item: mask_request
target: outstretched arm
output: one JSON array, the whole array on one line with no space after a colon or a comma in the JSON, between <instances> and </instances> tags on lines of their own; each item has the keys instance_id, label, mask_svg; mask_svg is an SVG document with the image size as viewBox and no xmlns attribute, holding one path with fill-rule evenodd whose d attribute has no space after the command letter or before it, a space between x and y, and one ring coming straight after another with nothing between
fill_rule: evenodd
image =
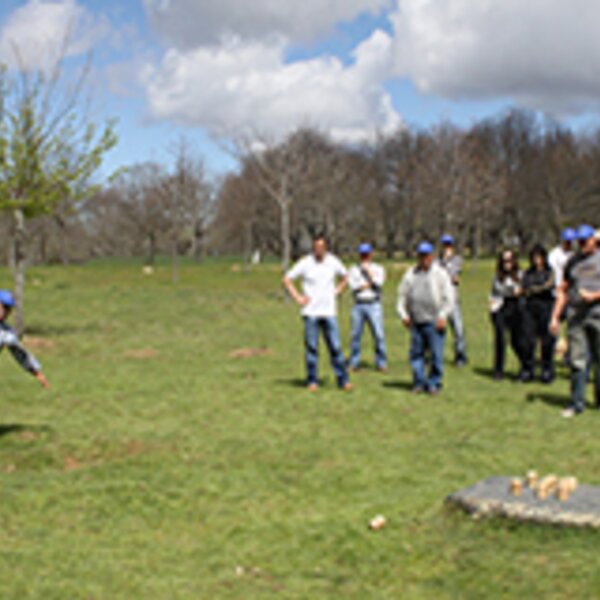
<instances>
[{"instance_id":1,"label":"outstretched arm","mask_svg":"<svg viewBox=\"0 0 600 600\"><path fill-rule=\"evenodd\" d=\"M49 388L49 384L41 369L41 365L34 356L23 347L19 340L17 334L10 330L0 332L0 339L3 344L7 346L11 354L18 364L25 370L31 373L40 383L44 388Z\"/></svg>"}]
</instances>

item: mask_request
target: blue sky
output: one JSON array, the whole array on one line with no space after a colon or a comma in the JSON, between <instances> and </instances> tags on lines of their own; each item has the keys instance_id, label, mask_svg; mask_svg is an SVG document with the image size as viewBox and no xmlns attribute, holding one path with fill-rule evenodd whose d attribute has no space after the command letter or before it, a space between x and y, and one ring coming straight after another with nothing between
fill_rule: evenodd
<instances>
[{"instance_id":1,"label":"blue sky","mask_svg":"<svg viewBox=\"0 0 600 600\"><path fill-rule=\"evenodd\" d=\"M515 105L546 112L576 128L596 127L600 92L600 43L594 25L600 18L600 4L590 0L572 0L569 5L553 0L484 0L476 3L463 0L302 0L281 0L277 5L268 0L131 0L127 2L79 0L4 0L0 6L0 58L10 64L14 43L34 65L62 38L69 23L72 27L69 66L73 69L86 51L94 52L94 69L91 80L96 118L118 117L119 146L106 158L105 175L124 165L150 160L169 162L178 139L185 135L215 175L234 167L234 161L222 150L224 141L233 138L276 140L298 126L311 123L343 141L365 140L407 124L426 127L444 120L466 125Z\"/></svg>"}]
</instances>

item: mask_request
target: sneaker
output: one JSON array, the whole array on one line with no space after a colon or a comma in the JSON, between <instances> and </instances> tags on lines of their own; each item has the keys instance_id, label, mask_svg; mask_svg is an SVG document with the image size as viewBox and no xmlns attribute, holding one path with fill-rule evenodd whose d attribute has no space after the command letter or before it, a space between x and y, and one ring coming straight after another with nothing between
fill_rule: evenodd
<instances>
[{"instance_id":1,"label":"sneaker","mask_svg":"<svg viewBox=\"0 0 600 600\"><path fill-rule=\"evenodd\" d=\"M388 373L389 371L387 366L378 366L377 369L378 372L384 374Z\"/></svg>"},{"instance_id":2,"label":"sneaker","mask_svg":"<svg viewBox=\"0 0 600 600\"><path fill-rule=\"evenodd\" d=\"M461 368L467 366L468 362L466 359L456 359L454 363L455 367Z\"/></svg>"},{"instance_id":3,"label":"sneaker","mask_svg":"<svg viewBox=\"0 0 600 600\"><path fill-rule=\"evenodd\" d=\"M342 387L341 389L346 392L349 392L353 390L354 389L352 383L348 382L346 382Z\"/></svg>"},{"instance_id":4,"label":"sneaker","mask_svg":"<svg viewBox=\"0 0 600 600\"><path fill-rule=\"evenodd\" d=\"M577 415L577 413L574 408L570 407L566 407L561 413L562 418L572 418Z\"/></svg>"},{"instance_id":5,"label":"sneaker","mask_svg":"<svg viewBox=\"0 0 600 600\"><path fill-rule=\"evenodd\" d=\"M550 384L554 381L555 377L553 373L548 371L544 372L543 372L540 378L541 383L546 384Z\"/></svg>"},{"instance_id":6,"label":"sneaker","mask_svg":"<svg viewBox=\"0 0 600 600\"><path fill-rule=\"evenodd\" d=\"M307 390L312 393L313 393L318 391L319 387L317 383L310 383L309 385L308 383Z\"/></svg>"},{"instance_id":7,"label":"sneaker","mask_svg":"<svg viewBox=\"0 0 600 600\"><path fill-rule=\"evenodd\" d=\"M417 386L414 386L412 390L413 393L419 395L419 394L423 394L425 390L421 387Z\"/></svg>"},{"instance_id":8,"label":"sneaker","mask_svg":"<svg viewBox=\"0 0 600 600\"><path fill-rule=\"evenodd\" d=\"M504 379L504 373L500 372L495 372L493 376L493 379L496 381L500 381Z\"/></svg>"},{"instance_id":9,"label":"sneaker","mask_svg":"<svg viewBox=\"0 0 600 600\"><path fill-rule=\"evenodd\" d=\"M440 389L438 388L431 388L428 390L428 394L431 396L438 396L440 393Z\"/></svg>"},{"instance_id":10,"label":"sneaker","mask_svg":"<svg viewBox=\"0 0 600 600\"><path fill-rule=\"evenodd\" d=\"M533 380L533 375L531 372L527 371L522 371L519 375L519 376L518 380L522 383L531 383Z\"/></svg>"}]
</instances>

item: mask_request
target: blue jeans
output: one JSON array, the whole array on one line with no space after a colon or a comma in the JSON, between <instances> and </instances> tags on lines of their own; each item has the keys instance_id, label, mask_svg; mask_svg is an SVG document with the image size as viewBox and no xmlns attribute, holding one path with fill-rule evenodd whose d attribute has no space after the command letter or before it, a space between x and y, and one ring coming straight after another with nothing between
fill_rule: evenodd
<instances>
[{"instance_id":1,"label":"blue jeans","mask_svg":"<svg viewBox=\"0 0 600 600\"><path fill-rule=\"evenodd\" d=\"M413 382L415 389L430 391L438 391L442 386L442 382L444 366L444 353L445 331L438 331L433 322L414 324L411 329L411 342L409 358L413 374ZM429 372L426 376L426 364L427 352L430 356L430 365Z\"/></svg>"},{"instance_id":2,"label":"blue jeans","mask_svg":"<svg viewBox=\"0 0 600 600\"><path fill-rule=\"evenodd\" d=\"M383 310L380 302L372 303L355 303L352 310L351 319L352 330L351 339L351 355L349 363L351 368L358 368L360 362L361 352L361 340L365 321L368 325L372 334L375 346L375 360L377 368L385 368L387 365L387 356L383 324Z\"/></svg>"},{"instance_id":3,"label":"blue jeans","mask_svg":"<svg viewBox=\"0 0 600 600\"><path fill-rule=\"evenodd\" d=\"M571 373L571 392L572 408L579 413L585 409L585 390L591 368L595 371L594 385L596 406L600 405L600 317L589 316L583 319L572 318L569 322L568 327Z\"/></svg>"},{"instance_id":4,"label":"blue jeans","mask_svg":"<svg viewBox=\"0 0 600 600\"><path fill-rule=\"evenodd\" d=\"M348 383L348 377L345 360L341 345L338 326L336 317L304 317L305 333L306 366L307 372L307 385L318 384L318 361L319 339L319 330L322 330L329 352L332 365L337 381L339 387L342 387Z\"/></svg>"},{"instance_id":5,"label":"blue jeans","mask_svg":"<svg viewBox=\"0 0 600 600\"><path fill-rule=\"evenodd\" d=\"M453 311L448 320L453 332L454 340L454 353L455 362L467 362L467 351L464 325L460 303L457 296Z\"/></svg>"}]
</instances>

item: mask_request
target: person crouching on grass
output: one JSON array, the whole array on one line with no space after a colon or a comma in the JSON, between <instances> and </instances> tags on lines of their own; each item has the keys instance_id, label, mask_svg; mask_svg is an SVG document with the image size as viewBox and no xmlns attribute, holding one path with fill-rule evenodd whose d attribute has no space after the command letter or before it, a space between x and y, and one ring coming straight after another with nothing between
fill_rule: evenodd
<instances>
[{"instance_id":1,"label":"person crouching on grass","mask_svg":"<svg viewBox=\"0 0 600 600\"><path fill-rule=\"evenodd\" d=\"M398 291L397 311L403 323L411 332L411 341L409 358L413 374L413 392L418 393L427 392L432 395L437 395L442 387L443 380L445 332L448 319L453 310L454 292L449 274L439 263L434 262L433 245L425 241L417 246L418 260L417 265L408 270L401 281ZM426 376L426 356L429 351L431 359L429 372Z\"/></svg>"},{"instance_id":2,"label":"person crouching on grass","mask_svg":"<svg viewBox=\"0 0 600 600\"><path fill-rule=\"evenodd\" d=\"M318 390L318 361L319 329L323 333L329 352L333 369L335 373L338 386L347 391L352 389L341 344L337 319L336 297L343 291L347 284L347 271L339 259L328 251L325 235L317 235L313 240L312 253L299 260L284 276L283 283L288 292L302 309L304 325L305 354L308 390L313 392ZM297 278L302 280L303 293L300 294L293 283Z\"/></svg>"},{"instance_id":3,"label":"person crouching on grass","mask_svg":"<svg viewBox=\"0 0 600 600\"><path fill-rule=\"evenodd\" d=\"M7 347L16 361L23 369L31 373L40 383L43 387L48 388L50 387L48 382L41 370L41 366L32 354L31 354L22 346L16 333L6 322L6 321L15 305L15 301L11 292L4 290L0 290L0 350Z\"/></svg>"}]
</instances>

